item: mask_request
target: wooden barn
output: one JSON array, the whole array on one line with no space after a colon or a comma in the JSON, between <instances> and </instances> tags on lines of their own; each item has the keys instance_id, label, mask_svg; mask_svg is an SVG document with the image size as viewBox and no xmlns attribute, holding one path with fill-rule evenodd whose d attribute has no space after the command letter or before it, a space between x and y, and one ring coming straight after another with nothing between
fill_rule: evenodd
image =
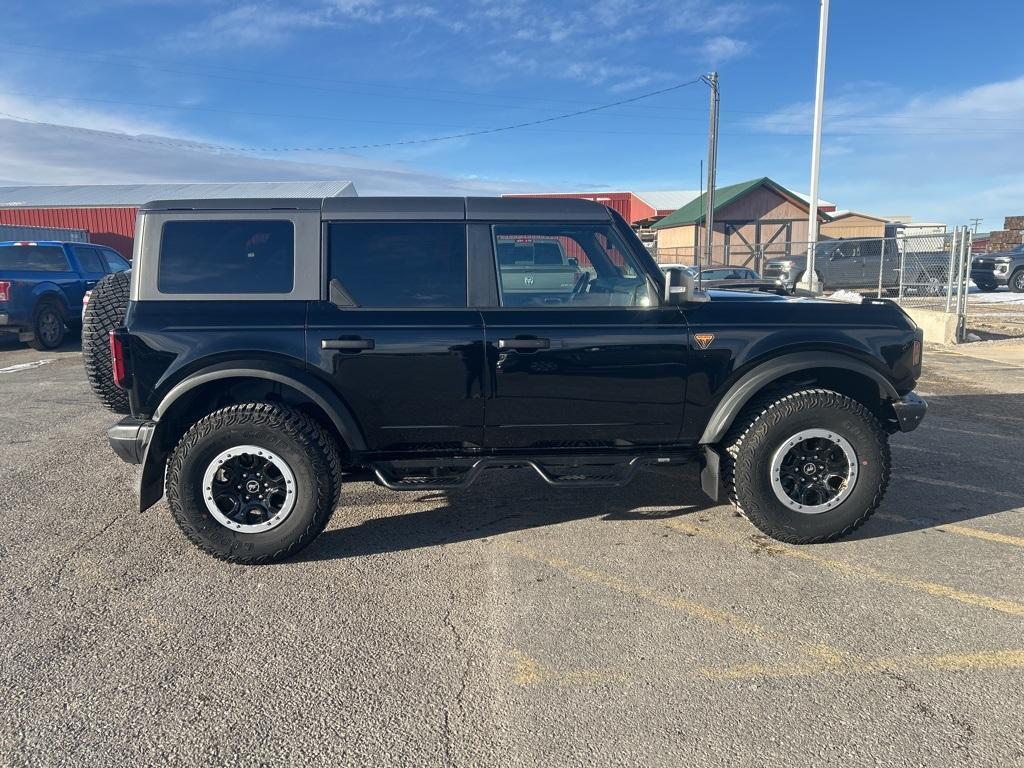
<instances>
[{"instance_id":1,"label":"wooden barn","mask_svg":"<svg viewBox=\"0 0 1024 768\"><path fill-rule=\"evenodd\" d=\"M756 179L716 189L713 243L714 263L745 266L759 271L764 259L790 255L793 244L806 243L808 236L809 203L806 199L766 177ZM657 234L657 260L666 263L688 263L704 246L706 234L705 216L707 201L705 193L652 225ZM826 205L819 209L818 217L819 225L830 220Z\"/></svg>"}]
</instances>

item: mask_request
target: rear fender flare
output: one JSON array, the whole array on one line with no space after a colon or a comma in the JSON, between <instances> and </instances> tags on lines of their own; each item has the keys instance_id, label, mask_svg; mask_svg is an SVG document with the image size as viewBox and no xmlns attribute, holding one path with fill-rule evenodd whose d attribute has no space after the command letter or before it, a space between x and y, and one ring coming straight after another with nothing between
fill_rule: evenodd
<instances>
[{"instance_id":1,"label":"rear fender flare","mask_svg":"<svg viewBox=\"0 0 1024 768\"><path fill-rule=\"evenodd\" d=\"M144 511L163 497L163 483L166 460L170 451L164 444L165 417L179 400L189 392L212 381L231 379L258 379L283 384L299 392L325 412L348 449L357 452L366 450L366 444L358 424L350 410L326 385L307 374L294 370L283 370L284 366L243 367L233 363L200 371L180 382L168 391L153 414L155 427L142 460L142 471L140 481L140 508Z\"/></svg>"},{"instance_id":2,"label":"rear fender flare","mask_svg":"<svg viewBox=\"0 0 1024 768\"><path fill-rule=\"evenodd\" d=\"M803 370L829 368L851 371L864 375L878 385L880 397L885 400L896 402L901 398L892 383L881 373L866 363L851 357L836 353L807 351L787 354L764 362L750 370L733 384L717 405L699 441L703 446L720 442L744 406L768 384L790 374Z\"/></svg>"},{"instance_id":3,"label":"rear fender flare","mask_svg":"<svg viewBox=\"0 0 1024 768\"><path fill-rule=\"evenodd\" d=\"M40 303L46 301L50 301L56 304L62 313L65 320L70 318L71 310L66 295L57 284L50 282L40 282L32 288L32 298L31 315L34 319L35 312Z\"/></svg>"}]
</instances>

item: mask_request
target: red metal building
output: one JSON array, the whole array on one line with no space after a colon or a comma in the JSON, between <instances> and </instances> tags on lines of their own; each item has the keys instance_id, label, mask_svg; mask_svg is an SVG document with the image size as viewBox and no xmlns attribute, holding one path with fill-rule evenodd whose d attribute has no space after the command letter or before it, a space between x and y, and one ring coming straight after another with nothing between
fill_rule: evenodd
<instances>
[{"instance_id":1,"label":"red metal building","mask_svg":"<svg viewBox=\"0 0 1024 768\"><path fill-rule=\"evenodd\" d=\"M351 181L302 181L296 182L178 183L162 184L90 185L33 185L0 187L0 224L87 230L91 242L108 245L130 259L133 252L136 214L139 206L152 200L250 198L312 198L357 195Z\"/></svg>"},{"instance_id":2,"label":"red metal building","mask_svg":"<svg viewBox=\"0 0 1024 768\"><path fill-rule=\"evenodd\" d=\"M552 198L569 199L585 199L601 203L616 211L630 224L656 217L658 210L635 193L628 192L574 193L535 193L507 194L502 197Z\"/></svg>"},{"instance_id":3,"label":"red metal building","mask_svg":"<svg viewBox=\"0 0 1024 768\"><path fill-rule=\"evenodd\" d=\"M131 259L135 227L136 207L104 207L100 208L0 208L0 224L5 224L42 227L55 227L85 230L89 232L91 242L110 246L127 258Z\"/></svg>"}]
</instances>

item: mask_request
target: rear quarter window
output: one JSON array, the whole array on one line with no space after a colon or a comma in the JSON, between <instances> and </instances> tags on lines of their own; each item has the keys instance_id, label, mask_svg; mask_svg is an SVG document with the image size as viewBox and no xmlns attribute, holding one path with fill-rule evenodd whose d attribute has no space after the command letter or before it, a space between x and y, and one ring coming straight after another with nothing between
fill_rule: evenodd
<instances>
[{"instance_id":1,"label":"rear quarter window","mask_svg":"<svg viewBox=\"0 0 1024 768\"><path fill-rule=\"evenodd\" d=\"M267 220L167 221L162 228L157 279L158 291L167 294L280 294L292 292L294 283L294 227L291 221Z\"/></svg>"},{"instance_id":2,"label":"rear quarter window","mask_svg":"<svg viewBox=\"0 0 1024 768\"><path fill-rule=\"evenodd\" d=\"M53 272L67 272L71 271L68 260L62 248L58 246L31 246L9 245L0 247L0 271Z\"/></svg>"}]
</instances>

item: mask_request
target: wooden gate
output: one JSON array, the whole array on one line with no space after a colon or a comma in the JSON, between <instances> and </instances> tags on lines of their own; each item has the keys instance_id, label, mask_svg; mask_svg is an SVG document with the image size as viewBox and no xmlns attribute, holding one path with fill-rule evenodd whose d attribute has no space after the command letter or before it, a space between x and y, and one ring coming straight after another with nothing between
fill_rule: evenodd
<instances>
[{"instance_id":1,"label":"wooden gate","mask_svg":"<svg viewBox=\"0 0 1024 768\"><path fill-rule=\"evenodd\" d=\"M772 259L790 255L792 220L782 221L756 221L740 222L732 221L722 222L724 241L724 263L737 266L743 266L761 272L765 259Z\"/></svg>"}]
</instances>

